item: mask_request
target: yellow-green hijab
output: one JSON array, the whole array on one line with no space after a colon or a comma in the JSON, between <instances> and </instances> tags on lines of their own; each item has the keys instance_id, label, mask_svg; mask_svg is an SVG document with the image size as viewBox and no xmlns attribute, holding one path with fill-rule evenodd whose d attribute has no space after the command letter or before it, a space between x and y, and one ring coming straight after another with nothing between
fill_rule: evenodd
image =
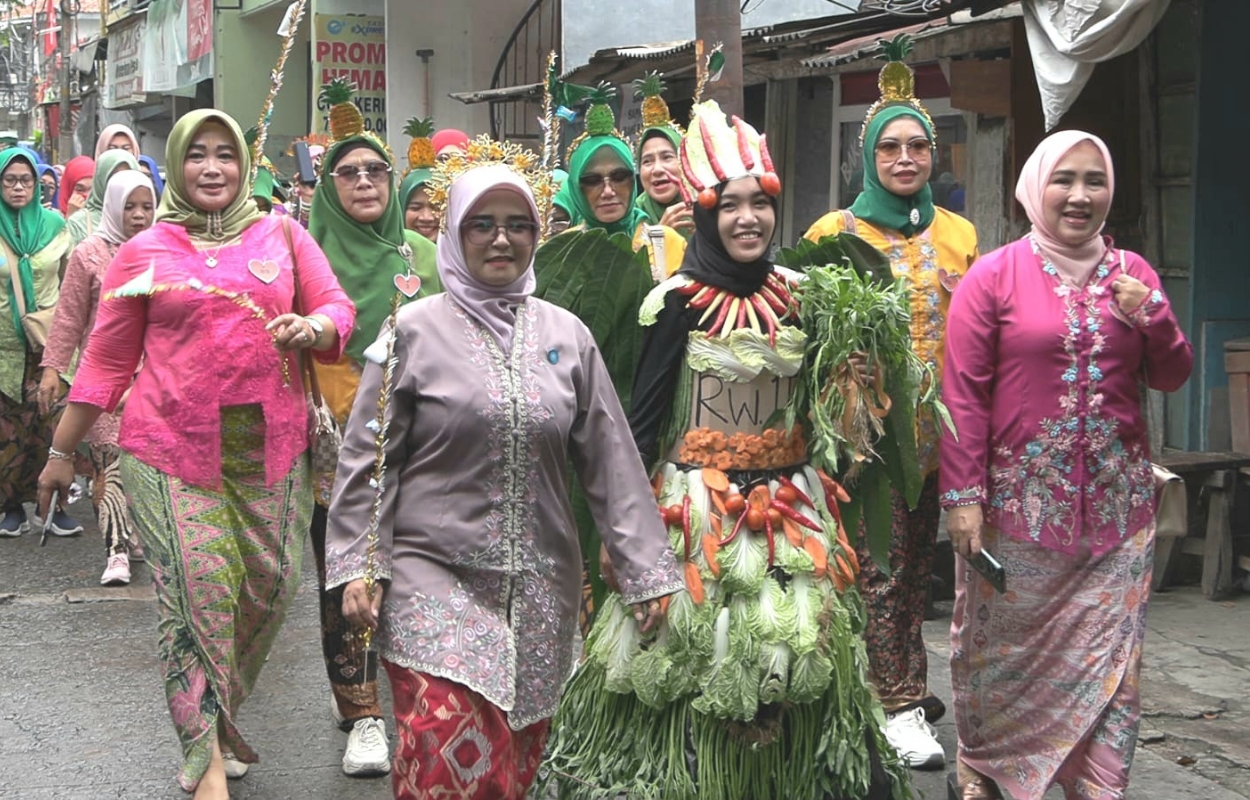
<instances>
[{"instance_id":1,"label":"yellow-green hijab","mask_svg":"<svg viewBox=\"0 0 1250 800\"><path fill-rule=\"evenodd\" d=\"M226 113L213 109L200 109L184 115L174 126L167 141L166 154L166 186L156 213L156 222L165 221L184 227L189 234L204 235L209 231L209 214L194 206L189 200L184 179L184 166L187 152L196 133L206 122L215 121L225 126L231 134L237 149L240 174L237 194L226 208L218 213L223 239L230 239L241 234L252 224L264 218L251 196L248 184L251 171L251 154L238 123Z\"/></svg>"}]
</instances>

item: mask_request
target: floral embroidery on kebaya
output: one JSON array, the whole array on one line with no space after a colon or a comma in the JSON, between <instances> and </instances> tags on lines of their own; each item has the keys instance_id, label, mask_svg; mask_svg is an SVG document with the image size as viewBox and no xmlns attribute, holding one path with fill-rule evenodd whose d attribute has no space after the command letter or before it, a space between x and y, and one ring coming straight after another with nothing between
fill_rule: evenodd
<instances>
[{"instance_id":1,"label":"floral embroidery on kebaya","mask_svg":"<svg viewBox=\"0 0 1250 800\"><path fill-rule=\"evenodd\" d=\"M1102 305L1108 290L1095 281L1107 278L1116 255L1111 250L1087 287L1079 288L1062 280L1053 265L1033 242L1034 251L1042 261L1044 271L1059 281L1053 290L1064 302L1065 336L1062 344L1069 363L1061 377L1067 391L1059 399L1060 417L1042 419L1039 433L1016 454L1006 447L995 448L995 461L990 468L992 490L989 507L1023 525L1033 541L1040 541L1044 531L1051 533L1061 546L1070 546L1081 528L1078 518L1092 514L1099 523L1099 531L1112 524L1121 539L1130 533L1129 522L1134 512L1153 502L1153 486L1148 458L1141 445L1126 447L1119 434L1119 422L1103 412L1104 396L1099 385L1105 378L1098 361L1107 346ZM1073 479L1080 458L1088 475L1084 491ZM1104 544L1105 534L1099 532L1093 539L1094 546Z\"/></svg>"},{"instance_id":2,"label":"floral embroidery on kebaya","mask_svg":"<svg viewBox=\"0 0 1250 800\"><path fill-rule=\"evenodd\" d=\"M940 499L942 507L947 508L968 505L984 504L986 496L985 486L979 485L957 489L952 489L941 495Z\"/></svg>"}]
</instances>

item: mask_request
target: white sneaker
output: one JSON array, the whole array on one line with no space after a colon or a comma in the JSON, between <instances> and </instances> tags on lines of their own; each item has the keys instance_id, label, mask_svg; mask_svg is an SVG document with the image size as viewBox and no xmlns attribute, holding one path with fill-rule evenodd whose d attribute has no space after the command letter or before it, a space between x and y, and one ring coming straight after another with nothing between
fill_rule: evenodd
<instances>
[{"instance_id":1,"label":"white sneaker","mask_svg":"<svg viewBox=\"0 0 1250 800\"><path fill-rule=\"evenodd\" d=\"M935 730L926 722L924 708L917 707L912 709L887 715L885 736L904 761L913 769L935 769L943 767L945 763L945 752L937 739Z\"/></svg>"},{"instance_id":2,"label":"white sneaker","mask_svg":"<svg viewBox=\"0 0 1250 800\"><path fill-rule=\"evenodd\" d=\"M355 722L350 732L342 764L343 773L350 776L378 776L388 774L391 768L388 742L383 720L375 718L365 718Z\"/></svg>"},{"instance_id":3,"label":"white sneaker","mask_svg":"<svg viewBox=\"0 0 1250 800\"><path fill-rule=\"evenodd\" d=\"M224 771L227 778L232 780L236 780L245 776L248 772L250 765L238 760L230 753L223 753L223 759Z\"/></svg>"},{"instance_id":4,"label":"white sneaker","mask_svg":"<svg viewBox=\"0 0 1250 800\"><path fill-rule=\"evenodd\" d=\"M124 551L110 556L107 562L106 568L100 579L100 585L105 586L122 586L130 584L131 576L129 557Z\"/></svg>"}]
</instances>

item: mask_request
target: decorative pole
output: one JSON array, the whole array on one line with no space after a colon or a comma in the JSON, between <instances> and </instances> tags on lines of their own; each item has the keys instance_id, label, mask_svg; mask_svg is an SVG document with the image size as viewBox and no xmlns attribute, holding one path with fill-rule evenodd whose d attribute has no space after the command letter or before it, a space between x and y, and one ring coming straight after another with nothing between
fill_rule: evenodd
<instances>
[{"instance_id":1,"label":"decorative pole","mask_svg":"<svg viewBox=\"0 0 1250 800\"><path fill-rule=\"evenodd\" d=\"M254 183L263 157L268 128L272 120L274 101L282 86L285 64L292 49L309 0L295 0L290 5L277 32L283 39L280 55L270 77L270 88L257 123L257 135L253 147L253 157L249 185Z\"/></svg>"}]
</instances>

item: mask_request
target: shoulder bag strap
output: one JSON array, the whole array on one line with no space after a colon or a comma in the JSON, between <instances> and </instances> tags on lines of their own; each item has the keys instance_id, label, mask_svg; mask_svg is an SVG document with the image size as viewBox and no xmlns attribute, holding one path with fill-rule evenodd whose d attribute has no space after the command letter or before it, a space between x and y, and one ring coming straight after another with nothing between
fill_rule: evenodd
<instances>
[{"instance_id":1,"label":"shoulder bag strap","mask_svg":"<svg viewBox=\"0 0 1250 800\"><path fill-rule=\"evenodd\" d=\"M857 235L857 220L853 213L847 209L841 209L839 213L841 214L843 221L843 230L853 235Z\"/></svg>"},{"instance_id":2,"label":"shoulder bag strap","mask_svg":"<svg viewBox=\"0 0 1250 800\"><path fill-rule=\"evenodd\" d=\"M293 304L295 313L304 315L302 298L300 277L298 269L298 262L295 251L291 232L289 218L284 216L281 221L292 264L294 293ZM298 354L301 370L307 377L308 392L311 396L315 405L320 406L323 402L317 375L311 358L306 355L307 348L302 348Z\"/></svg>"},{"instance_id":3,"label":"shoulder bag strap","mask_svg":"<svg viewBox=\"0 0 1250 800\"><path fill-rule=\"evenodd\" d=\"M19 316L24 318L28 313L18 267L18 257L9 245L7 241L0 237L0 247L10 268L10 278L18 308Z\"/></svg>"}]
</instances>

